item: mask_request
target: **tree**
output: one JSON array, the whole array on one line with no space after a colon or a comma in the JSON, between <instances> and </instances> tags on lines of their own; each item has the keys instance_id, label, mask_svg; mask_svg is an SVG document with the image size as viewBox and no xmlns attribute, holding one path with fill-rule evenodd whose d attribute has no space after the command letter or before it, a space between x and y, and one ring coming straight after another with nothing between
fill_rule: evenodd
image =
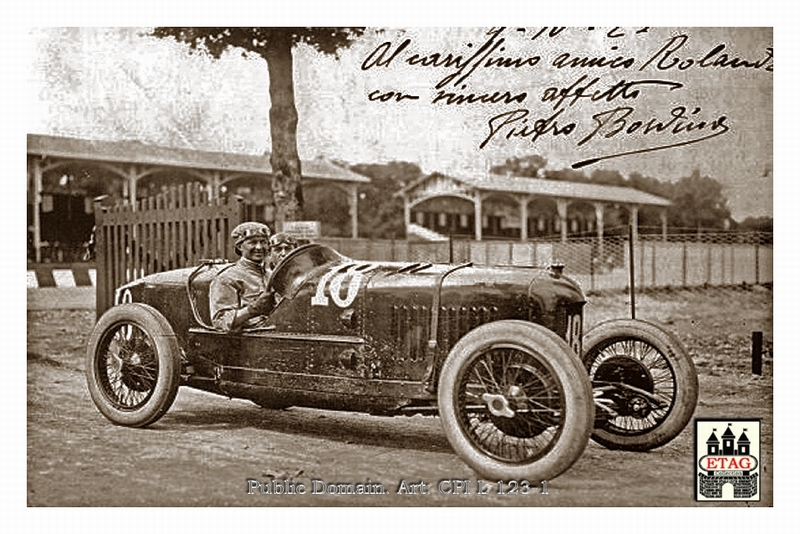
<instances>
[{"instance_id":1,"label":"tree","mask_svg":"<svg viewBox=\"0 0 800 534\"><path fill-rule=\"evenodd\" d=\"M628 183L619 171L613 170L597 169L592 172L589 183L604 185L627 187Z\"/></svg>"},{"instance_id":2,"label":"tree","mask_svg":"<svg viewBox=\"0 0 800 534\"><path fill-rule=\"evenodd\" d=\"M637 172L632 172L628 178L628 185L633 188L641 191L665 198L671 198L674 192L673 191L674 185L670 182L663 182L655 178L643 175Z\"/></svg>"},{"instance_id":3,"label":"tree","mask_svg":"<svg viewBox=\"0 0 800 534\"><path fill-rule=\"evenodd\" d=\"M271 145L270 163L273 175L272 183L273 199L276 210L276 226L281 230L284 220L296 220L302 213L303 200L301 182L301 166L297 150L296 134L298 118L294 97L292 48L298 44L305 43L323 53L335 56L339 50L350 46L355 38L363 34L363 28L210 28L168 27L154 29L152 35L161 38L173 38L189 44L192 51L209 54L217 60L228 49L240 50L243 55L255 54L267 61L271 106L269 114Z\"/></svg>"},{"instance_id":4,"label":"tree","mask_svg":"<svg viewBox=\"0 0 800 534\"><path fill-rule=\"evenodd\" d=\"M772 217L766 216L760 216L756 217L746 217L738 226L738 230L748 231L773 232L773 228L774 222Z\"/></svg>"},{"instance_id":5,"label":"tree","mask_svg":"<svg viewBox=\"0 0 800 534\"><path fill-rule=\"evenodd\" d=\"M359 227L365 237L377 239L402 238L405 233L403 209L403 201L394 195L403 188L421 177L423 173L419 166L413 163L393 161L385 164L362 164L351 166L351 170L358 173L369 177L372 181L359 187L362 200L359 204Z\"/></svg>"},{"instance_id":6,"label":"tree","mask_svg":"<svg viewBox=\"0 0 800 534\"><path fill-rule=\"evenodd\" d=\"M581 171L568 168L563 168L559 170L546 170L544 173L544 178L548 180L575 182L584 183L588 181L588 179L585 174Z\"/></svg>"},{"instance_id":7,"label":"tree","mask_svg":"<svg viewBox=\"0 0 800 534\"><path fill-rule=\"evenodd\" d=\"M681 178L673 187L672 205L669 211L670 225L676 227L698 229L704 228L717 229L725 229L725 220L729 220L731 215L720 183L714 179L707 176L701 176L699 170L695 169L689 177Z\"/></svg>"},{"instance_id":8,"label":"tree","mask_svg":"<svg viewBox=\"0 0 800 534\"><path fill-rule=\"evenodd\" d=\"M306 217L318 221L321 226L321 234L325 236L338 237L350 237L350 216L348 198L344 191L336 187L325 184L305 188L304 193L304 212Z\"/></svg>"},{"instance_id":9,"label":"tree","mask_svg":"<svg viewBox=\"0 0 800 534\"><path fill-rule=\"evenodd\" d=\"M520 158L516 157L506 159L502 165L495 165L490 168L491 172L497 174L510 174L515 176L537 178L540 169L544 169L547 164L547 159L539 155L534 154Z\"/></svg>"}]
</instances>

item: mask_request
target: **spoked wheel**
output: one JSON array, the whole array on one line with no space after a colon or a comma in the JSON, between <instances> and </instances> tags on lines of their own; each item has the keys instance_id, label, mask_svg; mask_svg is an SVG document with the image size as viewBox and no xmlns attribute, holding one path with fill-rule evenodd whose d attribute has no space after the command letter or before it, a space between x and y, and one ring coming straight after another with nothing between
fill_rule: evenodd
<instances>
[{"instance_id":1,"label":"spoked wheel","mask_svg":"<svg viewBox=\"0 0 800 534\"><path fill-rule=\"evenodd\" d=\"M693 414L697 402L698 390L697 374L692 361L676 338L656 325L647 322L634 320L616 320L600 324L586 335L584 361L594 392L598 421L591 438L608 448L640 451L647 450L666 444L681 432Z\"/></svg>"},{"instance_id":2,"label":"spoked wheel","mask_svg":"<svg viewBox=\"0 0 800 534\"><path fill-rule=\"evenodd\" d=\"M147 305L135 303L113 307L101 317L91 334L87 350L86 371L90 395L101 413L114 423L126 426L142 427L153 423L166 413L176 396L180 380L180 349L175 335L166 319L155 309Z\"/></svg>"},{"instance_id":3,"label":"spoked wheel","mask_svg":"<svg viewBox=\"0 0 800 534\"><path fill-rule=\"evenodd\" d=\"M558 336L541 326L521 321L501 321L481 326L465 336L454 346L443 367L439 384L439 410L445 431L453 447L466 463L484 477L496 479L524 479L535 481L554 478L570 467L582 453L588 441L593 421L593 407L589 383L578 359Z\"/></svg>"}]
</instances>

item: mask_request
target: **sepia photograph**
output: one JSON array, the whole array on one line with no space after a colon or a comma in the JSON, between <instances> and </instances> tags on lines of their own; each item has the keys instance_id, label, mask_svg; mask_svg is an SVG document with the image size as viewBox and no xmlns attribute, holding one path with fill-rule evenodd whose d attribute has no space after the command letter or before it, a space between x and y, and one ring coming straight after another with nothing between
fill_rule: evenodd
<instances>
[{"instance_id":1,"label":"sepia photograph","mask_svg":"<svg viewBox=\"0 0 800 534\"><path fill-rule=\"evenodd\" d=\"M27 189L27 343L25 439L25 507L525 508L600 507L773 507L774 368L773 333L773 28L757 26L517 26L507 25L212 26L33 25L25 29L27 90L35 103L25 122Z\"/></svg>"}]
</instances>

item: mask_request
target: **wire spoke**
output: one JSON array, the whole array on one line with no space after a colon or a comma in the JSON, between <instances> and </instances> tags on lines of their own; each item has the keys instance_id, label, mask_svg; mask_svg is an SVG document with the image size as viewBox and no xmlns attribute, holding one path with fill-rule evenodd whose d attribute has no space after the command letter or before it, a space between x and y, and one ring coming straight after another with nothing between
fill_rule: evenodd
<instances>
[{"instance_id":1,"label":"wire spoke","mask_svg":"<svg viewBox=\"0 0 800 534\"><path fill-rule=\"evenodd\" d=\"M136 409L146 402L152 393L158 378L158 361L154 345L147 333L135 324L122 324L109 332L97 348L102 356L97 361L102 390L108 399L119 409Z\"/></svg>"},{"instance_id":2,"label":"wire spoke","mask_svg":"<svg viewBox=\"0 0 800 534\"><path fill-rule=\"evenodd\" d=\"M613 342L599 351L589 367L590 378L598 398L605 400L618 414L607 422L608 427L619 434L632 435L647 433L662 423L669 414L674 404L677 390L676 377L667 357L654 346L645 341L636 339L621 339ZM645 409L638 409L642 402L647 405Z\"/></svg>"},{"instance_id":3,"label":"wire spoke","mask_svg":"<svg viewBox=\"0 0 800 534\"><path fill-rule=\"evenodd\" d=\"M471 441L490 456L505 462L518 463L529 462L544 455L554 446L564 422L562 393L555 377L535 356L521 349L510 347L496 347L488 350L474 359L464 373L459 389L460 406L462 419ZM493 412L483 397L485 393L501 397L513 416L509 417L507 413Z\"/></svg>"}]
</instances>

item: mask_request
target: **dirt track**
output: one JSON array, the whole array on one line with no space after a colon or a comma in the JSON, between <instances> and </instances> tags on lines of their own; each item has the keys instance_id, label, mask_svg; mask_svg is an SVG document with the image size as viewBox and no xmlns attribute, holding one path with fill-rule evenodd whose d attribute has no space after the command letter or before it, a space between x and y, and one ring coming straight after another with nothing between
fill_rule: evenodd
<instances>
[{"instance_id":1,"label":"dirt track","mask_svg":"<svg viewBox=\"0 0 800 534\"><path fill-rule=\"evenodd\" d=\"M616 452L591 443L579 461L564 475L547 483L548 494L498 495L492 486L488 494L476 495L477 476L452 451L436 417L387 418L295 408L284 411L264 410L246 401L232 400L182 388L172 409L149 429L131 429L114 426L101 416L89 398L83 373L84 345L94 321L93 310L28 309L27 462L28 506L443 506L694 506L692 424L672 443L648 453ZM678 334L691 353L700 374L700 402L695 417L761 418L762 422L762 501L751 505L763 506L772 504L772 360L767 358L761 378L749 373L749 332L761 329L772 340L772 291L749 291L677 293L638 297L638 317L661 321ZM311 494L314 479L332 483L380 483L388 490L386 495L353 495ZM624 296L591 299L587 312L588 327L602 319L627 315ZM264 482L285 480L306 486L306 495L247 495L248 478ZM446 495L437 490L441 480L469 479L471 495ZM429 495L397 495L401 482L430 484Z\"/></svg>"}]
</instances>

